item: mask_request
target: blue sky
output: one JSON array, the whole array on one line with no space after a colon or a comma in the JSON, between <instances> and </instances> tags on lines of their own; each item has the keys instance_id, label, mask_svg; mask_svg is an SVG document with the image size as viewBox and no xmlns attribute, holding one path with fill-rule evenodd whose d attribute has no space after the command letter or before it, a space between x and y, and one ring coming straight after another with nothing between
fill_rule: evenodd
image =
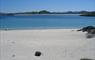
<instances>
[{"instance_id":1,"label":"blue sky","mask_svg":"<svg viewBox=\"0 0 95 60\"><path fill-rule=\"evenodd\" d=\"M36 11L43 10L53 11L57 12L57 11L61 12L66 11L79 11L84 10L91 11L95 11L95 0L0 0L0 12L19 12L30 11L28 12L32 11Z\"/></svg>"}]
</instances>

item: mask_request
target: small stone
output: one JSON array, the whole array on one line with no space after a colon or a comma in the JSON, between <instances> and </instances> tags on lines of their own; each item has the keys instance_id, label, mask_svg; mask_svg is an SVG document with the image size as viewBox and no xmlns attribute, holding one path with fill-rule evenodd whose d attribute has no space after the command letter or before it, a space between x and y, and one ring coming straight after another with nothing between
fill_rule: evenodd
<instances>
[{"instance_id":1,"label":"small stone","mask_svg":"<svg viewBox=\"0 0 95 60\"><path fill-rule=\"evenodd\" d=\"M39 56L37 57L41 56L42 53L40 51L36 51L35 54L35 56Z\"/></svg>"}]
</instances>

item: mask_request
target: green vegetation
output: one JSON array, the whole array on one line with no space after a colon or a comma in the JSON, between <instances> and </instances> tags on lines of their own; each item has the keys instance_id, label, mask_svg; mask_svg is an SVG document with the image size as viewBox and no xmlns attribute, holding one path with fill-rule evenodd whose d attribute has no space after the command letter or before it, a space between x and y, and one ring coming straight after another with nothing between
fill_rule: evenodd
<instances>
[{"instance_id":1,"label":"green vegetation","mask_svg":"<svg viewBox=\"0 0 95 60\"><path fill-rule=\"evenodd\" d=\"M52 13L46 10L42 10L40 11L32 11L31 14L49 14Z\"/></svg>"},{"instance_id":2,"label":"green vegetation","mask_svg":"<svg viewBox=\"0 0 95 60\"><path fill-rule=\"evenodd\" d=\"M39 14L50 14L50 12L45 10L41 10L43 11L39 11Z\"/></svg>"}]
</instances>

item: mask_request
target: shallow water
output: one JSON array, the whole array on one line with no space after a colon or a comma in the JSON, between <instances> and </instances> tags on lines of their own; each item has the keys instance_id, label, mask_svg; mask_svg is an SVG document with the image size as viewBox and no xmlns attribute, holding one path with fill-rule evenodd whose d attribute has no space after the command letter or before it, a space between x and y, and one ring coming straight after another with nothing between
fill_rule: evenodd
<instances>
[{"instance_id":1,"label":"shallow water","mask_svg":"<svg viewBox=\"0 0 95 60\"><path fill-rule=\"evenodd\" d=\"M3 29L7 28L14 29L25 29L38 28L36 29L41 28L45 28L43 29L52 28L78 28L90 25L94 25L95 27L95 17L89 17L74 15L33 15L29 16L0 16L0 28Z\"/></svg>"}]
</instances>

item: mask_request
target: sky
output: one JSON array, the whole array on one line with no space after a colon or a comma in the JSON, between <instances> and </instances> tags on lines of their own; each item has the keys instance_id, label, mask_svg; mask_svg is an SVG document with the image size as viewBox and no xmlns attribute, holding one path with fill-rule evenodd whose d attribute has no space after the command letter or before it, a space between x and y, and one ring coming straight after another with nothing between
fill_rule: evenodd
<instances>
[{"instance_id":1,"label":"sky","mask_svg":"<svg viewBox=\"0 0 95 60\"><path fill-rule=\"evenodd\" d=\"M0 12L29 12L34 11L47 10L53 12L53 11L56 12L73 11L86 11L84 10L89 11L95 11L95 0L0 0Z\"/></svg>"}]
</instances>

